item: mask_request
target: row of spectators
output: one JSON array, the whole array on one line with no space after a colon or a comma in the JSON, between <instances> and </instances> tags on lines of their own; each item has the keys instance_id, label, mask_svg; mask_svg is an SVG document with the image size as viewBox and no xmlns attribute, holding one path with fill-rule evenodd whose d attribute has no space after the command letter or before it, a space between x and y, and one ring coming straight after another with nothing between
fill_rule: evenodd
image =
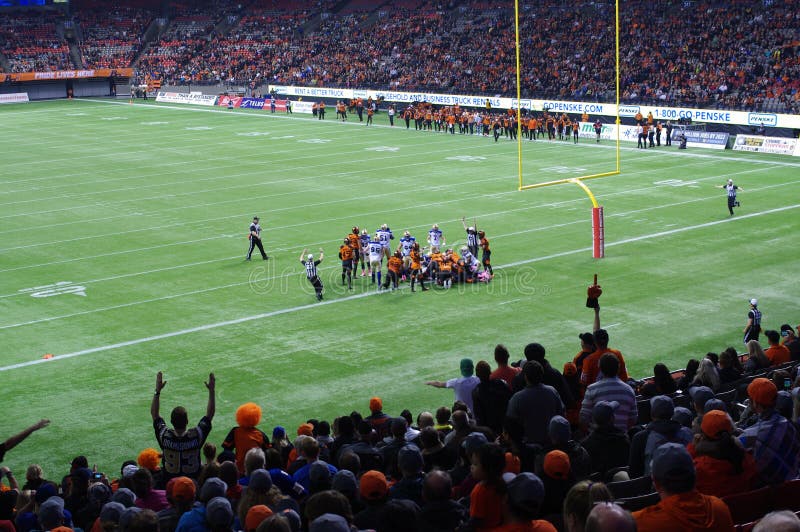
<instances>
[{"instance_id":1,"label":"row of spectators","mask_svg":"<svg viewBox=\"0 0 800 532\"><path fill-rule=\"evenodd\" d=\"M587 291L595 310L595 332L580 334L580 351L561 373L550 364L543 346L534 342L525 347L523 360L509 365L510 353L500 344L494 351L494 368L486 361L461 360L458 377L426 384L455 391L455 403L415 416L406 409L395 418L387 414L381 397L370 398L368 416L353 412L328 421L311 419L290 432L276 425L269 436L259 428L263 411L256 403L245 403L236 410L236 424L222 440L220 453L209 440L216 408L216 378L209 374L206 414L193 427L183 406L172 409L169 426L159 411L166 380L158 373L151 408L155 438L162 451L147 449L119 466L119 474L107 475L89 469L89 459L79 455L63 478L47 480L40 466L30 464L22 487L8 468L0 468L10 484L0 499L0 516L19 532L67 526L96 531L220 532L234 530L424 530L633 530L699 529L732 530L738 495L766 486L789 490L800 475L800 429L797 424L800 387L794 373L800 354L795 327L783 326L777 337L768 331L769 355L761 351L757 340L750 341L742 370L729 383L735 397L711 389L731 367L711 353L699 365L707 369L670 376L668 385L658 376L641 383L629 378L622 353L610 347L609 332L599 327L598 285ZM619 504L604 508L619 520L607 528L591 528L593 502L615 498ZM46 419L0 444L0 459L33 432L50 424ZM651 396L643 417L636 391ZM796 500L787 503L793 511L800 509ZM751 366L750 358L764 358Z\"/></svg>"},{"instance_id":2,"label":"row of spectators","mask_svg":"<svg viewBox=\"0 0 800 532\"><path fill-rule=\"evenodd\" d=\"M429 1L410 9L401 5L367 9L366 5L345 6L338 14L330 11L339 5L332 1L296 4L263 1L244 6L232 16L223 5L181 7L164 34L150 46L138 67L171 83L215 82L298 84L402 90L512 95L515 91L515 32L513 11L476 3L444 5ZM624 102L797 112L800 95L800 42L796 33L799 15L790 0L697 4L660 0L653 9L631 4L621 5L621 89ZM520 24L520 42L523 96L566 99L610 101L614 90L614 5L600 2L568 4L551 0L522 6ZM118 8L104 21L93 10L76 14L84 33L83 52L87 67L126 64L138 52L143 30L152 16L149 11ZM31 43L30 17L61 17L48 11L47 15L20 15L3 22L6 55L15 57L14 68L61 68L69 58L42 54L42 49L67 46L55 33L55 23L40 28L38 43ZM236 24L223 35L216 35L213 28L227 17Z\"/></svg>"}]
</instances>

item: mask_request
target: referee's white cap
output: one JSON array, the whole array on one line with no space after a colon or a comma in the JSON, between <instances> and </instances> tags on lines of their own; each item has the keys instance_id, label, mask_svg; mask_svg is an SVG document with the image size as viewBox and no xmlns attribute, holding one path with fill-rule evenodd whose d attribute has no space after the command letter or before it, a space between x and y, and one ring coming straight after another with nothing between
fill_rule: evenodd
<instances>
[{"instance_id":1,"label":"referee's white cap","mask_svg":"<svg viewBox=\"0 0 800 532\"><path fill-rule=\"evenodd\" d=\"M307 259L309 260L313 260L313 254L308 254Z\"/></svg>"},{"instance_id":2,"label":"referee's white cap","mask_svg":"<svg viewBox=\"0 0 800 532\"><path fill-rule=\"evenodd\" d=\"M758 300L755 298L751 298L749 301L749 303L753 306L757 306L758 304Z\"/></svg>"}]
</instances>

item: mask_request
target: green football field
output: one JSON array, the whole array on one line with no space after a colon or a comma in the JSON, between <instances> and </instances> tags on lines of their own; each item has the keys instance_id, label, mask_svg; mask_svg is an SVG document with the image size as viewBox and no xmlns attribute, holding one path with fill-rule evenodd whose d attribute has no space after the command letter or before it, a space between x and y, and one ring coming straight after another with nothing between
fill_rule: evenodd
<instances>
[{"instance_id":1,"label":"green football field","mask_svg":"<svg viewBox=\"0 0 800 532\"><path fill-rule=\"evenodd\" d=\"M494 345L503 342L518 359L526 343L540 341L558 369L579 350L578 333L591 329L593 314L585 305L586 288L596 272L603 288L601 320L635 377L647 376L659 360L675 370L691 358L732 345L740 349L749 298L758 297L767 329L800 321L797 299L800 161L790 157L672 148L645 150L622 146L622 174L587 182L606 213L606 259L591 259L591 202L575 184L517 192L517 144L509 141L390 128L384 113L376 116L376 126L313 120L308 116L107 101L62 101L0 106L0 273L0 336L3 415L1 439L45 416L53 422L8 454L4 464L19 472L30 463L41 463L48 478L61 478L74 455L84 454L102 470L117 473L120 462L155 444L149 410L157 370L169 381L161 397L163 415L179 404L187 406L192 423L205 411L207 373L217 375L217 414L209 440L220 445L243 401L262 404L266 433L279 423L292 430L307 418L329 419L354 410L367 411L370 396L380 395L390 415L408 407L414 414L453 402L452 391L424 386L424 381L455 377L461 357L492 361ZM352 293L341 286L337 247L354 224L372 231L387 222L398 237L406 228L423 243L430 225L439 223L449 244L463 244L462 215L476 222L491 241L496 278L490 283L411 293L406 284L395 292L378 292L367 278L357 277ZM612 144L526 141L522 165L526 184L613 170L615 158ZM326 289L324 302L317 303L298 259L303 248L326 251L321 270ZM251 216L260 215L270 261L244 261ZM743 190L736 216L729 217L722 185L730 176Z\"/></svg>"}]
</instances>

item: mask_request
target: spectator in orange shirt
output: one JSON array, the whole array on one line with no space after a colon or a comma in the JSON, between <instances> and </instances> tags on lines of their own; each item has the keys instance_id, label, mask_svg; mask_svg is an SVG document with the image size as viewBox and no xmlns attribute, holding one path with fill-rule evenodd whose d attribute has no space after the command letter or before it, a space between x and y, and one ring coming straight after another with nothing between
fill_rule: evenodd
<instances>
[{"instance_id":1,"label":"spectator in orange shirt","mask_svg":"<svg viewBox=\"0 0 800 532\"><path fill-rule=\"evenodd\" d=\"M491 530L495 532L554 532L558 530L548 521L536 519L540 514L540 509L544 496L544 487L541 479L531 472L525 472L519 474L510 481L507 486L507 496L503 506L504 524Z\"/></svg>"},{"instance_id":2,"label":"spectator in orange shirt","mask_svg":"<svg viewBox=\"0 0 800 532\"><path fill-rule=\"evenodd\" d=\"M511 388L514 377L521 371L521 367L511 367L508 363L510 356L508 349L502 344L498 344L495 348L494 353L494 358L497 364L497 368L491 373L490 378L493 379L501 379Z\"/></svg>"},{"instance_id":3,"label":"spectator in orange shirt","mask_svg":"<svg viewBox=\"0 0 800 532\"><path fill-rule=\"evenodd\" d=\"M791 359L791 353L787 346L780 343L781 337L777 330L768 330L764 333L768 340L769 348L765 349L765 354L770 361L771 365L774 366L780 365L789 362Z\"/></svg>"},{"instance_id":4,"label":"spectator in orange shirt","mask_svg":"<svg viewBox=\"0 0 800 532\"><path fill-rule=\"evenodd\" d=\"M633 513L639 532L651 532L683 530L733 531L733 522L729 508L721 499L700 493L696 488L696 470L691 457L685 446L675 443L668 443L661 446L654 452L652 464L653 483L661 499L659 503Z\"/></svg>"},{"instance_id":5,"label":"spectator in orange shirt","mask_svg":"<svg viewBox=\"0 0 800 532\"><path fill-rule=\"evenodd\" d=\"M502 517L503 500L507 490L505 481L503 479L503 470L505 466L505 455L503 449L497 444L488 443L481 446L469 457L471 461L471 475L479 482L470 493L470 519L469 523L476 532L487 531L499 526L502 522Z\"/></svg>"},{"instance_id":6,"label":"spectator in orange shirt","mask_svg":"<svg viewBox=\"0 0 800 532\"><path fill-rule=\"evenodd\" d=\"M720 497L748 491L755 488L757 471L753 457L745 451L741 444L733 435L733 422L725 411L712 410L704 414L701 426L701 433L696 435L692 451L697 477L697 490L705 494Z\"/></svg>"}]
</instances>

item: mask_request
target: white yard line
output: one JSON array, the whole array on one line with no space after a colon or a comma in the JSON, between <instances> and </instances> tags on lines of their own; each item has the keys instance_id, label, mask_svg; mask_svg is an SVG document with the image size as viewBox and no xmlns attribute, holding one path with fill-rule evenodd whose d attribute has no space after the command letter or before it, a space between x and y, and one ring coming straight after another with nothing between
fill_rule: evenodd
<instances>
[{"instance_id":1,"label":"white yard line","mask_svg":"<svg viewBox=\"0 0 800 532\"><path fill-rule=\"evenodd\" d=\"M288 308L199 326L141 338L86 349L54 356L52 359L38 359L0 367L0 372L8 371L48 362L65 359L132 346L224 327L320 307L388 293L386 292L371 291L338 299ZM633 237L615 242L606 243L606 247L611 247L668 236L688 231L730 223L735 223L741 220L792 210L798 208L800 204L795 204L777 208L730 218ZM588 251L590 247L566 251L546 256L523 260L495 267L502 269L543 261Z\"/></svg>"}]
</instances>

